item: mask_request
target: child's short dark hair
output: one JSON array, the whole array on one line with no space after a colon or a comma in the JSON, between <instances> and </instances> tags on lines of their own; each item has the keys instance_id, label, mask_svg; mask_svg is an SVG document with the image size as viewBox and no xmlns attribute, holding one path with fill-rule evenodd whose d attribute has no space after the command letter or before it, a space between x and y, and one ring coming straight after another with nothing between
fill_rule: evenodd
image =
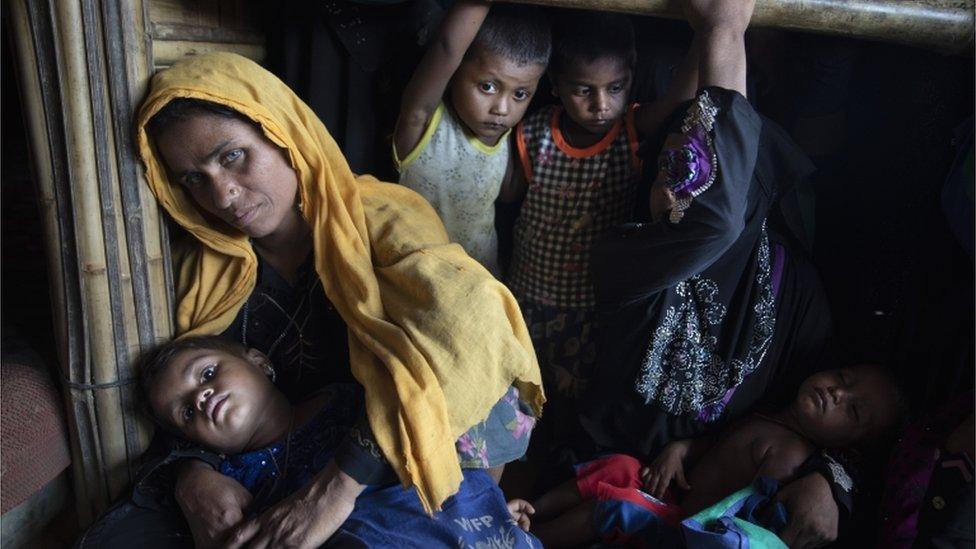
<instances>
[{"instance_id":1,"label":"child's short dark hair","mask_svg":"<svg viewBox=\"0 0 976 549\"><path fill-rule=\"evenodd\" d=\"M627 67L633 69L636 63L635 35L630 19L626 15L602 12L578 11L562 13L554 27L553 48L550 72L557 76L566 72L570 67L603 58L621 59Z\"/></svg>"},{"instance_id":2,"label":"child's short dark hair","mask_svg":"<svg viewBox=\"0 0 976 549\"><path fill-rule=\"evenodd\" d=\"M233 340L218 336L194 336L173 340L162 344L144 354L140 360L140 385L147 404L149 394L161 372L167 368L175 356L183 351L200 349L213 350L221 350L241 357L245 356L246 350L243 345Z\"/></svg>"},{"instance_id":3,"label":"child's short dark hair","mask_svg":"<svg viewBox=\"0 0 976 549\"><path fill-rule=\"evenodd\" d=\"M498 4L493 4L464 58L469 58L477 52L483 51L510 59L522 65L531 64L548 65L552 44L550 27L541 10L533 7Z\"/></svg>"}]
</instances>

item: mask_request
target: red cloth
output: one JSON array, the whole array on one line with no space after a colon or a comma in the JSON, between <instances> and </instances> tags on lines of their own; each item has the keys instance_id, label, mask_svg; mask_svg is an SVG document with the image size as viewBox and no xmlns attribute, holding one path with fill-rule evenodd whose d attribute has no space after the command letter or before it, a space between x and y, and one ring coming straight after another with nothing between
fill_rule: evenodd
<instances>
[{"instance_id":1,"label":"red cloth","mask_svg":"<svg viewBox=\"0 0 976 549\"><path fill-rule=\"evenodd\" d=\"M675 546L670 540L678 539L680 523L686 516L680 506L657 499L643 491L640 477L641 463L635 458L619 454L612 454L576 466L576 481L582 500L593 500L600 502L594 511L593 526L605 542L631 547Z\"/></svg>"},{"instance_id":2,"label":"red cloth","mask_svg":"<svg viewBox=\"0 0 976 549\"><path fill-rule=\"evenodd\" d=\"M0 484L4 488L0 492L0 515L18 505L61 473L71 463L67 431L62 411L62 399L43 367L14 363L4 363L0 368L2 372L2 384L0 388Z\"/></svg>"},{"instance_id":3,"label":"red cloth","mask_svg":"<svg viewBox=\"0 0 976 549\"><path fill-rule=\"evenodd\" d=\"M641 463L635 458L621 454L612 454L576 466L577 485L583 501L599 499L599 485L603 483L620 488L642 489L642 483L640 477Z\"/></svg>"}]
</instances>

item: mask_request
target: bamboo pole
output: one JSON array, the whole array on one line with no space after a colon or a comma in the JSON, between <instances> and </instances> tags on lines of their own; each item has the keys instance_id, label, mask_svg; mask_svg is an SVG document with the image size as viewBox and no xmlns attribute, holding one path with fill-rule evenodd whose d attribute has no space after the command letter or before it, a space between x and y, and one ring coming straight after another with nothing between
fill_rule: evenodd
<instances>
[{"instance_id":1,"label":"bamboo pole","mask_svg":"<svg viewBox=\"0 0 976 549\"><path fill-rule=\"evenodd\" d=\"M10 10L11 26L17 51L21 97L27 113L32 159L32 170L40 196L42 217L45 226L52 294L53 318L58 339L58 355L63 376L70 377L70 370L83 361L83 338L77 275L77 257L73 252L74 231L69 199L65 196L64 182L68 180L67 161L65 153L63 113L59 107L61 83L57 76L50 16L42 5L19 0L6 3ZM90 490L95 484L91 469L78 464L95 462L95 449L90 442L95 439L93 424L84 419L93 416L89 401L68 397L67 402L76 498L80 501L97 501L97 491ZM90 506L78 506L79 520L84 524L91 519Z\"/></svg>"},{"instance_id":2,"label":"bamboo pole","mask_svg":"<svg viewBox=\"0 0 976 549\"><path fill-rule=\"evenodd\" d=\"M170 290L166 287L168 254L165 230L157 206L143 183L132 145L132 118L149 78L151 66L143 3L132 0L13 0L8 3L18 58L19 82L27 116L33 168L45 224L60 367L66 388L79 519L85 525L128 487L152 431L137 407L135 359L141 351L169 337L172 331Z\"/></svg>"},{"instance_id":3,"label":"bamboo pole","mask_svg":"<svg viewBox=\"0 0 976 549\"><path fill-rule=\"evenodd\" d=\"M257 45L175 43L163 44L153 57L147 0L15 0L7 1L18 59L19 83L28 122L33 170L45 226L59 362L65 388L73 457L73 468L80 523L87 524L128 487L151 432L137 405L135 358L145 349L170 338L174 325L173 277L166 223L142 176L132 140L133 117L156 64L216 48L238 50L253 57L264 51Z\"/></svg>"},{"instance_id":4,"label":"bamboo pole","mask_svg":"<svg viewBox=\"0 0 976 549\"><path fill-rule=\"evenodd\" d=\"M159 277L166 263L160 245L163 240L156 202L144 184L131 133L135 109L147 86L150 65L143 8L116 0L102 0L101 15L105 42L120 44L120 47L105 47L107 84L110 98L110 119L113 124L112 140L117 161L113 166L118 170L118 198L124 225L120 225L119 241L126 244L122 249L128 269L122 274L127 302L125 310L131 314L127 317L136 330L130 330L127 351L130 356L136 356L144 349L154 346L171 335L170 311L171 305L165 285L159 285L153 293L152 280ZM145 421L130 421L131 426L126 434L127 454L131 456L148 446L151 430ZM141 411L135 403L133 391L124 391L123 396L124 415L128 418L140 417ZM132 368L132 360L121 364L119 377L133 379L138 375Z\"/></svg>"},{"instance_id":5,"label":"bamboo pole","mask_svg":"<svg viewBox=\"0 0 976 549\"><path fill-rule=\"evenodd\" d=\"M949 53L972 52L974 31L974 0L757 0L751 24L760 27L805 31L923 47ZM682 18L679 4L673 0L508 0L514 2L555 7L609 11L673 18Z\"/></svg>"},{"instance_id":6,"label":"bamboo pole","mask_svg":"<svg viewBox=\"0 0 976 549\"><path fill-rule=\"evenodd\" d=\"M124 315L122 311L118 249L114 242L106 242L106 237L114 238L116 219L113 198L108 187L113 183L106 163L104 115L104 97L92 91L101 75L98 56L84 35L92 32L92 21L84 18L81 2L63 1L56 3L55 10L59 42L67 46L59 50L61 59L60 76L65 85L63 97L66 111L71 114L70 123L66 125L67 146L73 157L70 165L71 191L75 217L77 246L81 268L82 296L85 312L88 346L85 381L92 380L93 385L106 385L118 382L116 364L128 360L125 348L117 343L125 338ZM117 430L125 422L118 390L105 390L96 394L95 407L98 418L101 467L111 495L120 494L129 480L128 475L118 467L126 465L124 437L120 437Z\"/></svg>"}]
</instances>

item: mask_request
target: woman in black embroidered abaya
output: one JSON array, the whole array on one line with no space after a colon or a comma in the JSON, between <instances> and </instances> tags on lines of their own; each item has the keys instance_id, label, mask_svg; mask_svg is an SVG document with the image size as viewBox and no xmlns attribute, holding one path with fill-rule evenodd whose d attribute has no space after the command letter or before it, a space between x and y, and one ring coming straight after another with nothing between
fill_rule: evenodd
<instances>
[{"instance_id":1,"label":"woman in black embroidered abaya","mask_svg":"<svg viewBox=\"0 0 976 549\"><path fill-rule=\"evenodd\" d=\"M744 96L746 62L742 38L753 6L725 0L690 0L687 12L696 34L687 65L676 76L672 92L690 76L698 90L692 102L677 110L660 156L644 159L653 176L650 205L652 223L626 225L596 246L593 265L603 338L595 383L581 421L598 449L625 452L647 460L670 440L698 435L754 406L763 397L788 396L808 374L820 368L831 332L830 315L815 272L766 222L777 197L811 171L812 165L782 130L757 114ZM783 531L784 542L805 546L836 538L838 512L831 497L831 485L819 475L806 475L780 491L794 522ZM846 490L835 489L840 503L848 505ZM849 488L849 479L831 479L836 484Z\"/></svg>"}]
</instances>

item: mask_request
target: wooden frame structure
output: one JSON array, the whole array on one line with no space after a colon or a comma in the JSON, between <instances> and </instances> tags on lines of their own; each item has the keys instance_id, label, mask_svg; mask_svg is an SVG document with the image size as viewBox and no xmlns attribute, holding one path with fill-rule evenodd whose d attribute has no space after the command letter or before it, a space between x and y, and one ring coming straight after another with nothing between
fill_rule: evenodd
<instances>
[{"instance_id":1,"label":"wooden frame structure","mask_svg":"<svg viewBox=\"0 0 976 549\"><path fill-rule=\"evenodd\" d=\"M263 55L261 34L241 23L246 1L102 0L10 0L5 7L13 40L35 180L46 234L56 340L72 446L74 483L80 522L86 525L129 485L152 433L137 404L135 358L143 351L170 337L173 329L172 276L166 223L143 179L133 142L133 117L153 72L183 56L217 49L234 51L259 60Z\"/></svg>"},{"instance_id":2,"label":"wooden frame structure","mask_svg":"<svg viewBox=\"0 0 976 549\"><path fill-rule=\"evenodd\" d=\"M972 0L757 0L750 26L814 32L923 47L946 53L972 52L974 35L974 5ZM581 9L593 9L672 18L682 18L677 0L513 0L522 3Z\"/></svg>"},{"instance_id":3,"label":"wooden frame structure","mask_svg":"<svg viewBox=\"0 0 976 549\"><path fill-rule=\"evenodd\" d=\"M9 0L4 3L17 58L18 75L47 246L58 357L65 391L72 445L74 482L81 523L86 525L129 485L151 433L136 404L134 360L142 351L172 336L173 288L166 223L143 180L132 138L133 117L153 72L185 56L215 50L231 50L259 60L263 57L262 35L248 18L247 0ZM904 42L956 52L973 50L973 0L757 0L755 23L765 26L805 30ZM521 2L565 7L599 9L672 17L676 12L668 0L517 0Z\"/></svg>"}]
</instances>

